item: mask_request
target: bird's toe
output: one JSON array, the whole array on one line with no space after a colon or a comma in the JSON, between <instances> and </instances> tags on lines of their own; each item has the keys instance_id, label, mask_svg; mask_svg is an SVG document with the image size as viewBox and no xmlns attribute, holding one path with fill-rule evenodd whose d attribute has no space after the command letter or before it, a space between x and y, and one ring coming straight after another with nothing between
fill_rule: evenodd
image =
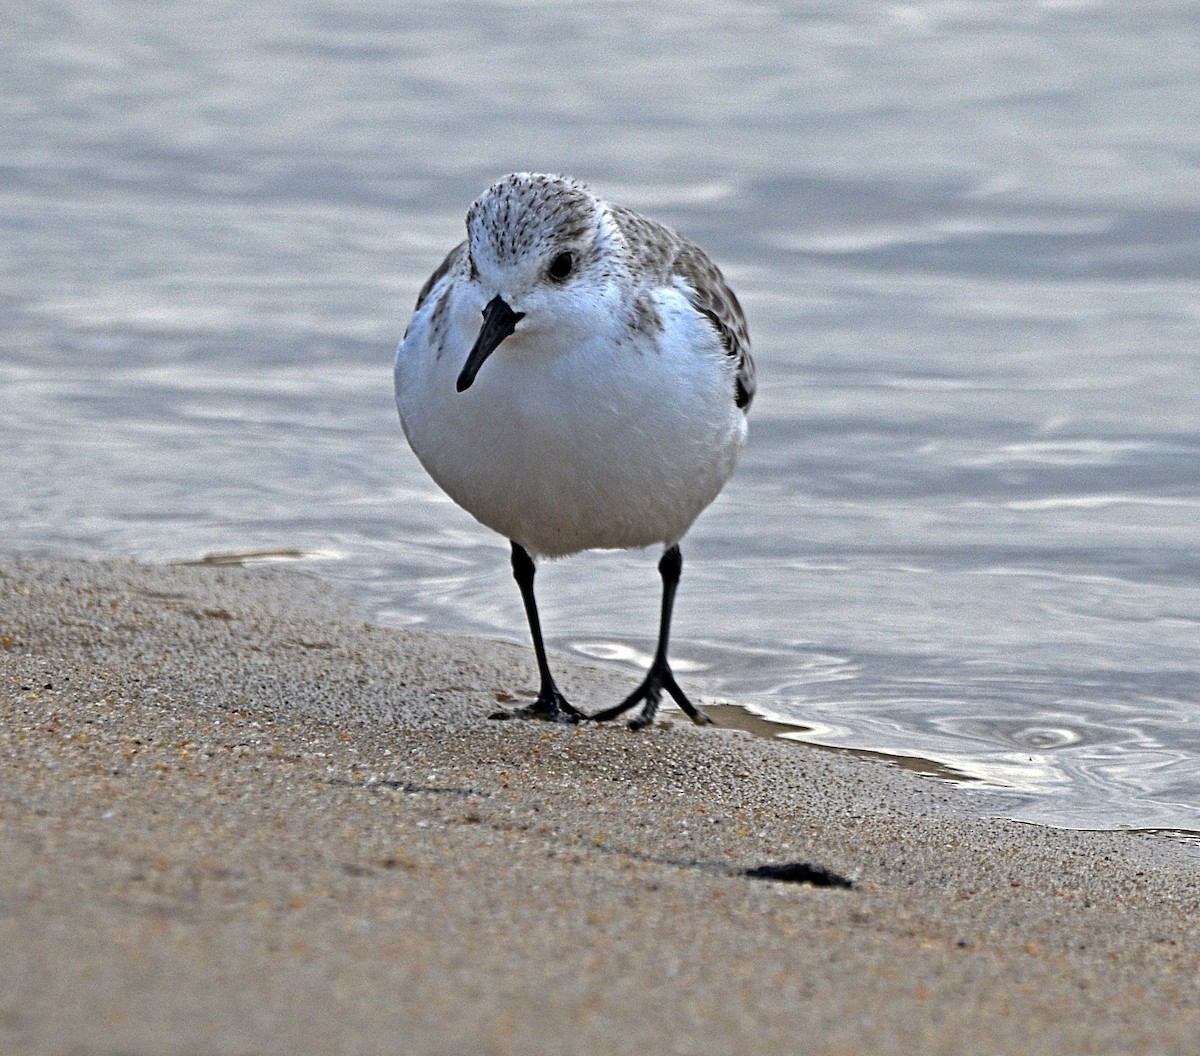
<instances>
[{"instance_id":1,"label":"bird's toe","mask_svg":"<svg viewBox=\"0 0 1200 1056\"><path fill-rule=\"evenodd\" d=\"M586 716L555 691L541 696L532 704L511 710L500 709L490 714L489 719L499 721L511 719L533 719L561 724L577 724Z\"/></svg>"}]
</instances>

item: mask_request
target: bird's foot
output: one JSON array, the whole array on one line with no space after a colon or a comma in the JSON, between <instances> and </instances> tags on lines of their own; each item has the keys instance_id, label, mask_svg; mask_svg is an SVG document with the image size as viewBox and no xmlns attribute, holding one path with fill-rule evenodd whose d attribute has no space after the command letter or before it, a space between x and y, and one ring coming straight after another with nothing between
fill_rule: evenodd
<instances>
[{"instance_id":1,"label":"bird's foot","mask_svg":"<svg viewBox=\"0 0 1200 1056\"><path fill-rule=\"evenodd\" d=\"M583 713L568 702L556 688L541 691L535 703L511 710L500 709L487 716L492 720L525 719L534 719L562 724L576 724L586 717Z\"/></svg>"},{"instance_id":2,"label":"bird's foot","mask_svg":"<svg viewBox=\"0 0 1200 1056\"><path fill-rule=\"evenodd\" d=\"M653 722L660 703L662 691L666 690L684 712L698 725L712 724L712 720L692 704L678 685L667 663L655 661L641 684L619 704L590 716L591 721L603 722L612 720L642 704L642 711L627 722L629 728L635 730L644 728Z\"/></svg>"}]
</instances>

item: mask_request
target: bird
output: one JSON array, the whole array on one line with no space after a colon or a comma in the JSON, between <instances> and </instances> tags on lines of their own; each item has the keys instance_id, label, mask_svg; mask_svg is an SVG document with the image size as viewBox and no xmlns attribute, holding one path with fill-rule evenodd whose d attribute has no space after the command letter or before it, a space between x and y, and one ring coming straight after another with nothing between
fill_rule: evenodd
<instances>
[{"instance_id":1,"label":"bird","mask_svg":"<svg viewBox=\"0 0 1200 1056\"><path fill-rule=\"evenodd\" d=\"M537 664L540 687L533 704L490 717L539 719L553 722L608 721L631 712L631 729L652 723L665 691L697 725L712 722L679 687L667 658L672 618L682 568L681 538L732 477L747 436L747 417L757 385L742 306L718 267L699 246L671 228L601 198L583 183L564 175L519 172L506 175L485 190L466 211L466 238L449 252L423 285L394 360L395 397L404 434L418 461L441 489L480 523L510 540L512 573L522 598ZM644 679L623 701L589 716L565 699L554 680L545 649L534 588L537 563L595 549L636 549L660 546L661 607L656 650Z\"/></svg>"}]
</instances>

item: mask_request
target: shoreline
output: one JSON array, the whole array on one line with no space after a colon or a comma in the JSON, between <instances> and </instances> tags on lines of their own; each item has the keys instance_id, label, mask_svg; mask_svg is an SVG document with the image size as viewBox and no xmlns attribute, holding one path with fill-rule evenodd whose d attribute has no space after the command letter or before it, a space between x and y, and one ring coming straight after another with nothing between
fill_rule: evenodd
<instances>
[{"instance_id":1,"label":"shoreline","mask_svg":"<svg viewBox=\"0 0 1200 1056\"><path fill-rule=\"evenodd\" d=\"M0 1052L163 1053L957 1052L971 1035L982 1048L1011 1052L1191 1052L1200 1022L1200 884L1187 851L1163 836L1047 828L974 816L956 791L898 768L793 740L667 721L649 730L486 721L487 713L532 685L532 656L524 646L377 627L331 586L288 569L146 565L0 556L0 653L6 672L0 733ZM615 674L559 659L564 693L588 710L619 692ZM801 863L849 878L852 890L748 878L745 870Z\"/></svg>"}]
</instances>

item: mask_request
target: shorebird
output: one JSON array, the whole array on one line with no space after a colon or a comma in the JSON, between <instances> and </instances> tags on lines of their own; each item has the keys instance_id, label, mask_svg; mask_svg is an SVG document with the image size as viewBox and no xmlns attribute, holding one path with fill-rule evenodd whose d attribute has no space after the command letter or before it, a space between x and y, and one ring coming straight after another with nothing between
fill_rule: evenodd
<instances>
[{"instance_id":1,"label":"shorebird","mask_svg":"<svg viewBox=\"0 0 1200 1056\"><path fill-rule=\"evenodd\" d=\"M453 248L423 286L395 359L395 394L403 429L415 455L438 485L478 521L510 540L514 575L528 619L541 683L534 704L493 715L566 722L611 720L642 705L628 725L636 729L653 721L664 689L695 723L710 721L681 690L667 661L672 614L682 567L680 540L731 477L745 440L756 380L742 308L717 266L691 240L629 209L607 203L582 184L566 176L516 173L495 182L468 208L465 240ZM640 548L663 545L661 612L656 653L642 683L617 705L587 717L565 699L554 681L546 654L534 591L536 561L596 549Z\"/></svg>"}]
</instances>

